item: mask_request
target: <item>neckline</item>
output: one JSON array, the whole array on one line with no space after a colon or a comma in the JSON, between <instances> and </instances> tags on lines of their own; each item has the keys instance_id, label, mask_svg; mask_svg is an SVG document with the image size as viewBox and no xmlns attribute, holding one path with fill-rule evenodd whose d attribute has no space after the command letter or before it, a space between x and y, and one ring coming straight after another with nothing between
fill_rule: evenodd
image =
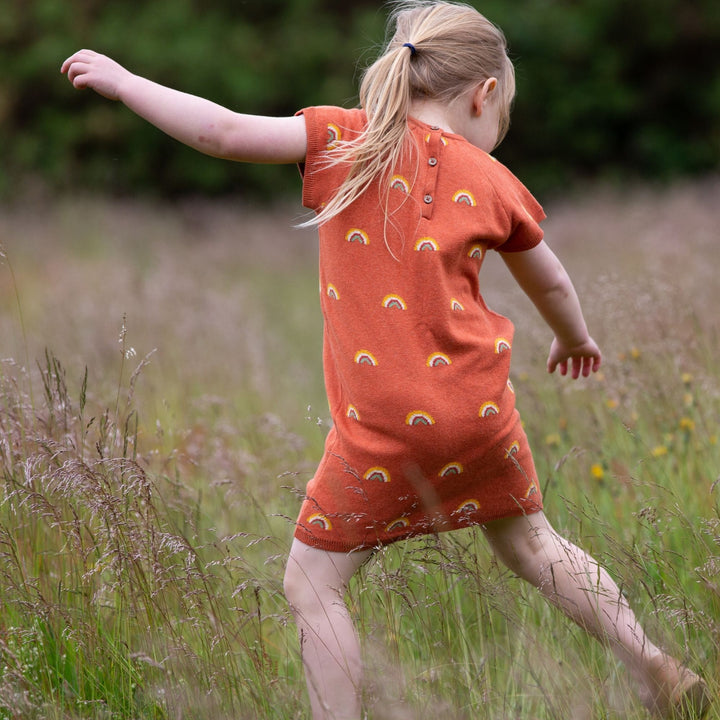
<instances>
[{"instance_id":1,"label":"neckline","mask_svg":"<svg viewBox=\"0 0 720 720\"><path fill-rule=\"evenodd\" d=\"M463 136L445 129L437 125L432 125L412 115L408 115L407 118L408 125L414 125L423 130L434 132L440 132L444 137L455 138L465 142L469 141Z\"/></svg>"}]
</instances>

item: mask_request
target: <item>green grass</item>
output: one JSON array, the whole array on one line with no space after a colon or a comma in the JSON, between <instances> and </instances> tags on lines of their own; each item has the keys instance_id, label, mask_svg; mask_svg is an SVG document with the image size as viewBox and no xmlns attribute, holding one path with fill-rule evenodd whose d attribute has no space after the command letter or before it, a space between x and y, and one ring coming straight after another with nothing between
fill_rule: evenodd
<instances>
[{"instance_id":1,"label":"green grass","mask_svg":"<svg viewBox=\"0 0 720 720\"><path fill-rule=\"evenodd\" d=\"M0 481L0 718L227 718L281 720L309 717L294 628L281 591L283 567L301 494L321 454L328 421L322 386L314 235L290 229L295 209L269 214L198 204L158 207L86 200L1 209L5 258L0 270ZM554 526L609 567L655 640L702 672L716 692L720 597L720 514L718 510L720 366L715 307L720 296L712 275L720 257L712 230L720 220L719 185L713 181L664 191L607 194L549 208L548 238L575 277L592 331L606 353L601 375L575 383L543 372L549 333L495 261L483 273L488 302L516 322L513 381ZM526 720L644 718L626 678L611 657L494 561L478 530L402 542L379 553L351 585L348 601L357 620L368 667L367 710L371 720L440 717Z\"/></svg>"}]
</instances>

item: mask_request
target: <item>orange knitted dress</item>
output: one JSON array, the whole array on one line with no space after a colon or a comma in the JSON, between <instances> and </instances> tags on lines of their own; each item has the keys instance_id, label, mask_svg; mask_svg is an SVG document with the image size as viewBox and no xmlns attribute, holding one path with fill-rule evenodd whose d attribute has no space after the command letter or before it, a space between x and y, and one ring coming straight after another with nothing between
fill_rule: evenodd
<instances>
[{"instance_id":1,"label":"orange knitted dress","mask_svg":"<svg viewBox=\"0 0 720 720\"><path fill-rule=\"evenodd\" d=\"M328 551L347 551L390 543L411 536L448 530L542 510L542 499L531 455L515 404L509 375L513 330L511 321L489 310L480 294L478 273L488 249L510 252L530 249L542 239L543 210L519 181L500 163L461 137L409 118L409 128L416 147L389 180L389 195L374 185L346 210L320 227L320 288L324 327L324 373L332 421L320 466L307 488L294 535L304 543ZM347 165L329 164L327 151L338 138L351 139L363 131L367 119L363 111L318 106L304 110L308 140L306 162L302 165L304 206L317 211L332 197L348 172Z\"/></svg>"}]
</instances>

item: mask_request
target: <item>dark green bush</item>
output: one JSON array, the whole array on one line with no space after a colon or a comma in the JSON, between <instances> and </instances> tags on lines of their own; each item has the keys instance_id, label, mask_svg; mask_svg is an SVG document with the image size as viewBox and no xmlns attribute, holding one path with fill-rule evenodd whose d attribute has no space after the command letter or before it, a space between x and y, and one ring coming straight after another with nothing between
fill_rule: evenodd
<instances>
[{"instance_id":1,"label":"dark green bush","mask_svg":"<svg viewBox=\"0 0 720 720\"><path fill-rule=\"evenodd\" d=\"M298 186L294 168L242 166L206 158L172 141L118 105L107 103L90 93L78 94L57 71L63 59L81 46L108 53L137 73L240 110L265 114L286 114L315 103L354 104L358 69L368 63L384 35L385 10L379 3L362 0L174 0L166 3L135 0L6 0L0 19L0 138L0 193L7 195L22 189L26 180L40 178L52 188L162 194L249 194L270 199ZM518 94L511 133L497 154L539 192L561 187L578 178L665 178L717 169L720 153L720 19L714 0L489 0L475 5L505 30L518 73Z\"/></svg>"}]
</instances>

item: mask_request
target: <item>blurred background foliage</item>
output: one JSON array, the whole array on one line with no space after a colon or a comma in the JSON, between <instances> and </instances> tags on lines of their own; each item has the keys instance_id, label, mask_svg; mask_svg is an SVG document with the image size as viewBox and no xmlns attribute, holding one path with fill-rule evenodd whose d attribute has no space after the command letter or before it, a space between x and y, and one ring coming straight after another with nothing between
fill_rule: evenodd
<instances>
[{"instance_id":1,"label":"blurred background foliage","mask_svg":"<svg viewBox=\"0 0 720 720\"><path fill-rule=\"evenodd\" d=\"M355 105L358 75L376 55L384 37L386 6L373 0L4 0L0 19L0 196L8 198L38 187L55 191L92 190L115 194L180 195L231 195L275 199L299 187L295 168L247 166L204 157L172 141L122 107L89 93L78 94L58 72L63 59L83 46L109 54L135 72L236 109L261 114L288 114L311 104ZM716 0L485 0L472 3L505 31L517 69L518 93L510 134L496 154L539 194L560 191L585 180L669 179L717 170L720 158L720 18Z\"/></svg>"}]
</instances>

